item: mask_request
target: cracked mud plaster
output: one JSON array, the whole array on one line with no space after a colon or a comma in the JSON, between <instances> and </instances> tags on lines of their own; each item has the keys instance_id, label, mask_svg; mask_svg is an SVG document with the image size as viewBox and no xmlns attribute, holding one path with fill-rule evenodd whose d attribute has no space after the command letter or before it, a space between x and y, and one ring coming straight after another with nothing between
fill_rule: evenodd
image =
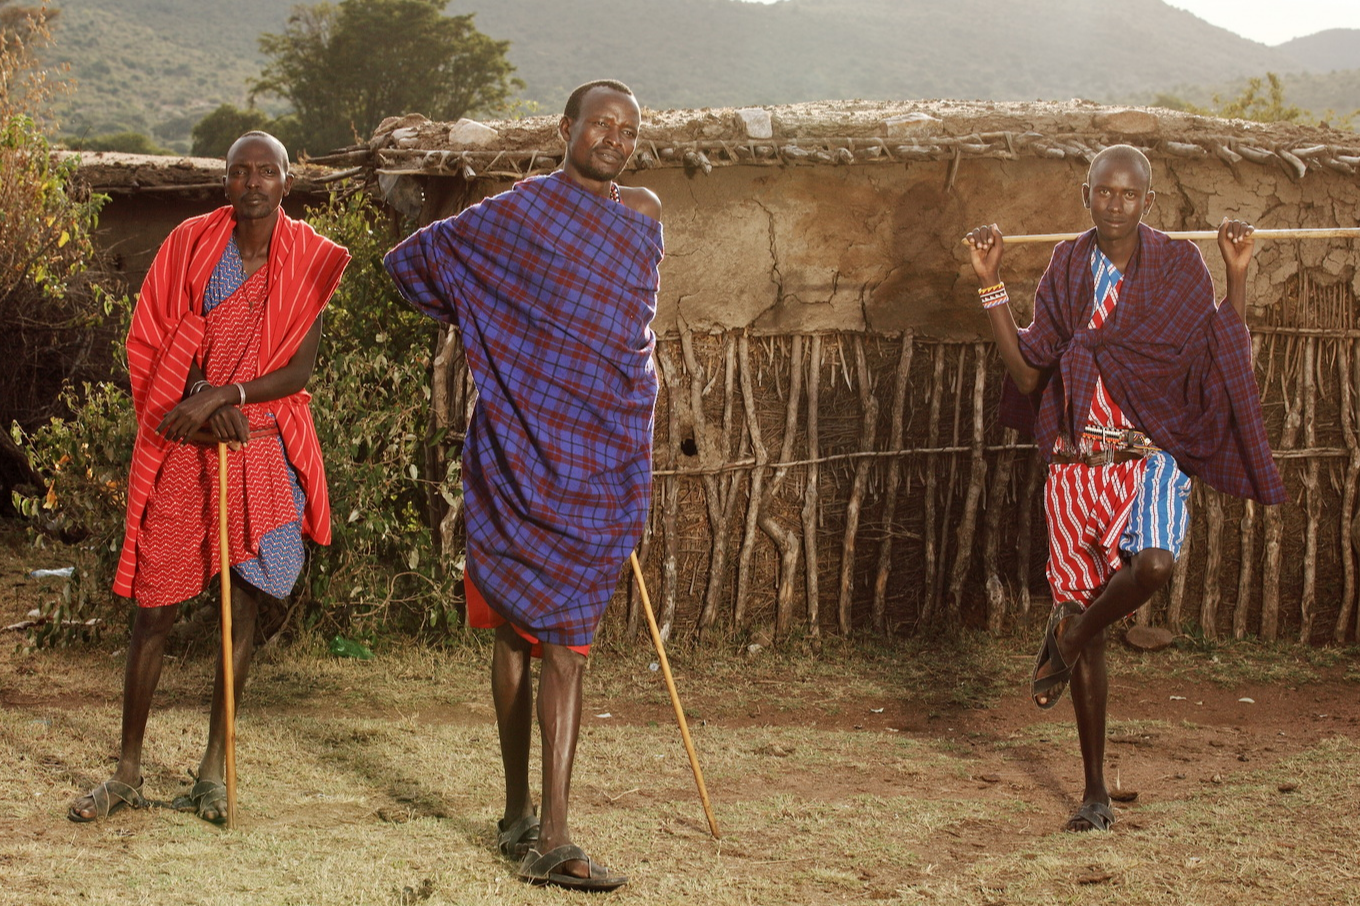
<instances>
[{"instance_id":1,"label":"cracked mud plaster","mask_svg":"<svg viewBox=\"0 0 1360 906\"><path fill-rule=\"evenodd\" d=\"M682 324L697 331L751 328L779 332L825 330L916 331L918 335L953 339L988 336L962 236L978 224L998 223L1006 234L1086 230L1091 225L1079 192L1087 173L1084 160L963 160L950 191L945 189L946 161L848 168L821 166L715 168L709 177L676 170L649 171L642 180L663 198L667 248L655 327L659 334L674 334ZM1153 160L1157 202L1146 222L1159 229L1213 229L1224 215L1250 220L1260 227L1353 226L1360 207L1360 184L1336 174L1311 172L1300 181L1278 169L1244 162L1232 169L1215 160ZM1323 280L1356 281L1357 249L1346 241L1259 242L1248 289L1251 310L1273 306L1286 282L1302 268ZM1004 273L1022 322L1028 319L1029 302L1052 248L1026 244L1008 249ZM1221 292L1224 268L1213 241L1199 244Z\"/></svg>"}]
</instances>

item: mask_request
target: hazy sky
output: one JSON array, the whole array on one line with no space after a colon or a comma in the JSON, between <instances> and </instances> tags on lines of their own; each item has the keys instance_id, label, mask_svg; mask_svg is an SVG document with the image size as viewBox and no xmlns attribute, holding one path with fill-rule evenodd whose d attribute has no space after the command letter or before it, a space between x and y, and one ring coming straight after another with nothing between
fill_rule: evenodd
<instances>
[{"instance_id":1,"label":"hazy sky","mask_svg":"<svg viewBox=\"0 0 1360 906\"><path fill-rule=\"evenodd\" d=\"M1166 0L1170 5L1187 10L1205 20L1247 38L1269 45L1273 45L1330 28L1360 28L1360 3L1355 0ZM777 2L777 0L748 0L748 2Z\"/></svg>"}]
</instances>

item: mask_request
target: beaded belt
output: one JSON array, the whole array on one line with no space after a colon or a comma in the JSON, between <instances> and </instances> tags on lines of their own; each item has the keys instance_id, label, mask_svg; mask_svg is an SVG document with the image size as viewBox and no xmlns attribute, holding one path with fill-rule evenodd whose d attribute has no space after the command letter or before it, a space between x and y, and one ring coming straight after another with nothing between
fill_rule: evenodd
<instances>
[{"instance_id":1,"label":"beaded belt","mask_svg":"<svg viewBox=\"0 0 1360 906\"><path fill-rule=\"evenodd\" d=\"M1052 462L1056 464L1082 464L1090 466L1101 466L1129 462L1144 458L1151 453L1159 452L1161 448L1155 445L1147 435L1137 430L1087 425L1080 434L1083 441L1098 441L1101 445L1100 449L1075 452L1054 452Z\"/></svg>"},{"instance_id":2,"label":"beaded belt","mask_svg":"<svg viewBox=\"0 0 1360 906\"><path fill-rule=\"evenodd\" d=\"M1132 429L1123 429L1091 425L1087 425L1082 432L1082 438L1100 441L1117 449L1140 452L1144 455L1161 451L1145 433Z\"/></svg>"}]
</instances>

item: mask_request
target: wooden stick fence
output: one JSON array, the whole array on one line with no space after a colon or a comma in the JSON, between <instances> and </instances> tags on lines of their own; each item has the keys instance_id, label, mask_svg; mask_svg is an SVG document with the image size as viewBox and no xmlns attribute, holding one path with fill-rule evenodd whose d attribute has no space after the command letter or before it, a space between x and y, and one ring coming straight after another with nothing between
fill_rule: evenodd
<instances>
[{"instance_id":1,"label":"wooden stick fence","mask_svg":"<svg viewBox=\"0 0 1360 906\"><path fill-rule=\"evenodd\" d=\"M996 423L1001 366L991 343L820 331L808 335L698 334L685 331L659 340L656 355L660 385L656 423L654 504L641 560L659 594L659 631L710 637L767 628L777 638L826 633L888 635L971 626L995 632L1045 606L1042 464L1033 445ZM1253 329L1253 348L1270 438L1292 499L1281 507L1259 507L1195 483L1190 534L1171 587L1137 616L1138 621L1223 635L1344 642L1356 639L1360 474L1360 340L1350 286L1319 287L1300 275ZM429 456L430 473L440 476L475 397L456 343L444 343L435 362L434 435L446 438ZM456 513L431 510L446 557L459 550ZM635 606L613 608L607 625L639 626Z\"/></svg>"}]
</instances>

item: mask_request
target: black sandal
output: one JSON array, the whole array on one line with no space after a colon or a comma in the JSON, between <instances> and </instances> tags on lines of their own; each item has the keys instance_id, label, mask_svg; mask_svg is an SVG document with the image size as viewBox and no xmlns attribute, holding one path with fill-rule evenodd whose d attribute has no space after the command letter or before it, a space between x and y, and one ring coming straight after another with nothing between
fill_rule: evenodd
<instances>
[{"instance_id":1,"label":"black sandal","mask_svg":"<svg viewBox=\"0 0 1360 906\"><path fill-rule=\"evenodd\" d=\"M1070 832L1101 831L1108 831L1115 822L1116 818L1110 806L1104 803L1096 802L1084 803L1068 821L1064 829ZM1075 826L1078 821L1085 821L1089 827L1081 827Z\"/></svg>"},{"instance_id":2,"label":"black sandal","mask_svg":"<svg viewBox=\"0 0 1360 906\"><path fill-rule=\"evenodd\" d=\"M520 879L533 884L549 884L568 889L595 891L611 891L627 883L628 877L614 874L607 868L592 861L580 847L573 844L565 844L543 854L533 849L529 850L519 868L518 875ZM570 861L583 861L588 865L589 877L580 877L555 871L561 866Z\"/></svg>"},{"instance_id":3,"label":"black sandal","mask_svg":"<svg viewBox=\"0 0 1360 906\"><path fill-rule=\"evenodd\" d=\"M1076 657L1070 665L1063 658L1059 649L1057 632L1064 619L1082 613L1082 608L1076 602L1066 601L1056 606L1050 616L1043 642L1037 656L1032 676L1031 695L1036 705L1042 709L1050 709L1060 700L1070 680ZM1054 669L1040 678L1039 671L1047 665Z\"/></svg>"},{"instance_id":4,"label":"black sandal","mask_svg":"<svg viewBox=\"0 0 1360 906\"><path fill-rule=\"evenodd\" d=\"M523 816L507 825L504 819L497 821L497 846L503 856L521 861L539 839L540 822L535 814Z\"/></svg>"},{"instance_id":5,"label":"black sandal","mask_svg":"<svg viewBox=\"0 0 1360 906\"><path fill-rule=\"evenodd\" d=\"M220 781L208 780L199 780L194 785L188 795L176 797L172 804L177 811L192 812L198 817L213 824L221 825L227 822L227 793L225 784ZM217 818L208 818L204 815L210 805L220 802L224 806L220 809L212 809L217 813Z\"/></svg>"}]
</instances>

